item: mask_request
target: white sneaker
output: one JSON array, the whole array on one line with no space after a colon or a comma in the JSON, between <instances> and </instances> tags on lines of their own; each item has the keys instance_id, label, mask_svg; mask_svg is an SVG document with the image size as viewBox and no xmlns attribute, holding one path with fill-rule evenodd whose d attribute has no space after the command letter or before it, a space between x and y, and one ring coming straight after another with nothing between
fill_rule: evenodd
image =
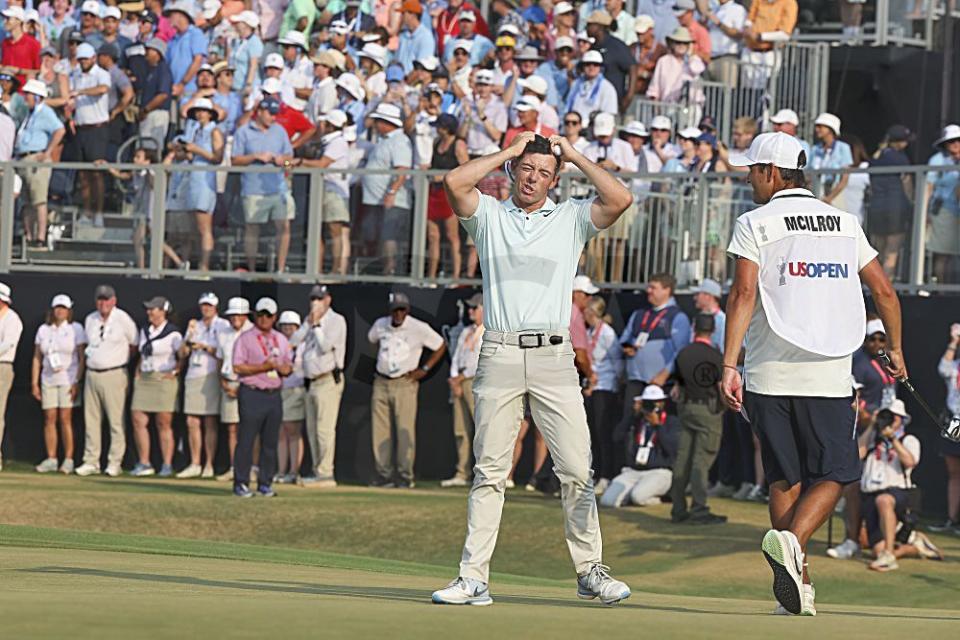
<instances>
[{"instance_id":1,"label":"white sneaker","mask_svg":"<svg viewBox=\"0 0 960 640\"><path fill-rule=\"evenodd\" d=\"M943 554L924 533L914 530L908 539L908 544L915 545L922 559L936 560L938 561L943 560Z\"/></svg>"},{"instance_id":2,"label":"white sneaker","mask_svg":"<svg viewBox=\"0 0 960 640\"><path fill-rule=\"evenodd\" d=\"M201 466L197 464L190 464L175 476L178 479L185 479L196 478L201 476L202 470Z\"/></svg>"},{"instance_id":3,"label":"white sneaker","mask_svg":"<svg viewBox=\"0 0 960 640\"><path fill-rule=\"evenodd\" d=\"M606 478L601 478L596 482L594 491L596 496L600 496L606 491L610 484L610 480Z\"/></svg>"},{"instance_id":4,"label":"white sneaker","mask_svg":"<svg viewBox=\"0 0 960 640\"><path fill-rule=\"evenodd\" d=\"M516 486L514 480L510 479L507 479L505 483L505 488L508 489L514 489Z\"/></svg>"},{"instance_id":5,"label":"white sneaker","mask_svg":"<svg viewBox=\"0 0 960 640\"><path fill-rule=\"evenodd\" d=\"M96 228L103 228L104 224L103 215L99 213L95 215L93 222L93 226Z\"/></svg>"},{"instance_id":6,"label":"white sneaker","mask_svg":"<svg viewBox=\"0 0 960 640\"><path fill-rule=\"evenodd\" d=\"M610 568L596 562L587 573L578 576L578 585L577 596L581 599L593 599L599 597L602 603L606 605L614 605L627 598L632 594L629 588L625 583L614 579L608 572Z\"/></svg>"},{"instance_id":7,"label":"white sneaker","mask_svg":"<svg viewBox=\"0 0 960 640\"><path fill-rule=\"evenodd\" d=\"M441 481L440 486L443 488L460 487L464 487L469 486L468 481L458 476L454 476L454 477L447 479Z\"/></svg>"},{"instance_id":8,"label":"white sneaker","mask_svg":"<svg viewBox=\"0 0 960 640\"><path fill-rule=\"evenodd\" d=\"M860 555L861 551L860 546L856 541L849 539L845 539L841 544L831 548L828 548L826 552L829 557L836 559L846 560L854 557Z\"/></svg>"},{"instance_id":9,"label":"white sneaker","mask_svg":"<svg viewBox=\"0 0 960 640\"><path fill-rule=\"evenodd\" d=\"M887 572L899 569L899 566L896 557L891 553L887 551L882 552L877 559L870 563L869 568L872 570L880 572Z\"/></svg>"},{"instance_id":10,"label":"white sneaker","mask_svg":"<svg viewBox=\"0 0 960 640\"><path fill-rule=\"evenodd\" d=\"M75 470L76 475L84 477L97 474L101 473L99 467L89 463L84 463Z\"/></svg>"},{"instance_id":11,"label":"white sneaker","mask_svg":"<svg viewBox=\"0 0 960 640\"><path fill-rule=\"evenodd\" d=\"M450 604L463 605L486 606L493 603L487 583L469 578L458 577L445 588L434 592L431 599L434 604Z\"/></svg>"},{"instance_id":12,"label":"white sneaker","mask_svg":"<svg viewBox=\"0 0 960 640\"><path fill-rule=\"evenodd\" d=\"M105 473L108 477L114 478L119 477L123 474L122 468L120 464L109 464L106 470Z\"/></svg>"},{"instance_id":13,"label":"white sneaker","mask_svg":"<svg viewBox=\"0 0 960 640\"><path fill-rule=\"evenodd\" d=\"M833 511L837 514L843 514L845 510L846 504L846 500L844 496L841 496L836 505Z\"/></svg>"},{"instance_id":14,"label":"white sneaker","mask_svg":"<svg viewBox=\"0 0 960 640\"><path fill-rule=\"evenodd\" d=\"M754 489L755 485L748 482L743 482L740 487L731 497L735 500L743 501L747 500L749 495Z\"/></svg>"},{"instance_id":15,"label":"white sneaker","mask_svg":"<svg viewBox=\"0 0 960 640\"><path fill-rule=\"evenodd\" d=\"M73 459L67 457L59 468L59 472L68 475L74 473L75 465Z\"/></svg>"},{"instance_id":16,"label":"white sneaker","mask_svg":"<svg viewBox=\"0 0 960 640\"><path fill-rule=\"evenodd\" d=\"M718 481L715 485L708 490L708 497L732 497L737 492L737 488L733 486L724 484Z\"/></svg>"},{"instance_id":17,"label":"white sneaker","mask_svg":"<svg viewBox=\"0 0 960 640\"><path fill-rule=\"evenodd\" d=\"M47 458L35 467L35 471L39 473L46 473L53 472L57 471L58 466L58 462L56 458Z\"/></svg>"},{"instance_id":18,"label":"white sneaker","mask_svg":"<svg viewBox=\"0 0 960 640\"><path fill-rule=\"evenodd\" d=\"M234 472L231 466L227 471L220 475L216 476L215 480L223 482L229 481L233 481L234 477Z\"/></svg>"},{"instance_id":19,"label":"white sneaker","mask_svg":"<svg viewBox=\"0 0 960 640\"><path fill-rule=\"evenodd\" d=\"M205 466L200 476L203 479L210 479L214 478L214 470L212 466Z\"/></svg>"},{"instance_id":20,"label":"white sneaker","mask_svg":"<svg viewBox=\"0 0 960 640\"><path fill-rule=\"evenodd\" d=\"M536 485L533 483L528 483L524 486L525 491L533 493L537 491Z\"/></svg>"},{"instance_id":21,"label":"white sneaker","mask_svg":"<svg viewBox=\"0 0 960 640\"><path fill-rule=\"evenodd\" d=\"M760 485L754 485L750 491L745 498L746 501L759 502L766 502L766 497L763 492L763 487Z\"/></svg>"},{"instance_id":22,"label":"white sneaker","mask_svg":"<svg viewBox=\"0 0 960 640\"><path fill-rule=\"evenodd\" d=\"M790 531L769 530L765 535L761 547L762 551L774 574L773 591L775 598L789 612L793 614L800 614L803 606L802 593L803 554L796 536Z\"/></svg>"},{"instance_id":23,"label":"white sneaker","mask_svg":"<svg viewBox=\"0 0 960 640\"><path fill-rule=\"evenodd\" d=\"M805 616L816 616L815 599L815 588L811 585L803 584L803 606L800 615ZM773 611L773 615L782 615L786 616L793 615L782 606L779 602Z\"/></svg>"}]
</instances>

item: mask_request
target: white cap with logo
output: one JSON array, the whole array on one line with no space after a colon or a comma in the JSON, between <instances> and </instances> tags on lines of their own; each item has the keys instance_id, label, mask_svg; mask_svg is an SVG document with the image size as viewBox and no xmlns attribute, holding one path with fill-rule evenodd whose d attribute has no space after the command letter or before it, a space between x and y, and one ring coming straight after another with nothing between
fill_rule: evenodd
<instances>
[{"instance_id":1,"label":"white cap with logo","mask_svg":"<svg viewBox=\"0 0 960 640\"><path fill-rule=\"evenodd\" d=\"M255 306L255 312L266 312L272 315L276 315L278 308L277 303L272 298L264 297L258 300Z\"/></svg>"},{"instance_id":2,"label":"white cap with logo","mask_svg":"<svg viewBox=\"0 0 960 640\"><path fill-rule=\"evenodd\" d=\"M865 336L871 336L877 333L886 334L884 326L880 319L873 319L866 323Z\"/></svg>"},{"instance_id":3,"label":"white cap with logo","mask_svg":"<svg viewBox=\"0 0 960 640\"><path fill-rule=\"evenodd\" d=\"M285 310L280 314L279 319L277 323L279 325L289 324L299 326L301 323L301 319L298 313L292 310Z\"/></svg>"},{"instance_id":4,"label":"white cap with logo","mask_svg":"<svg viewBox=\"0 0 960 640\"><path fill-rule=\"evenodd\" d=\"M783 132L762 133L755 137L746 153L730 153L728 164L739 167L747 167L758 164L763 165L769 164L784 169L801 169L806 165L801 160L801 156L805 156L804 150L796 138Z\"/></svg>"},{"instance_id":5,"label":"white cap with logo","mask_svg":"<svg viewBox=\"0 0 960 640\"><path fill-rule=\"evenodd\" d=\"M595 115L593 122L593 130L594 136L609 136L613 134L616 124L614 115L606 112L602 112Z\"/></svg>"},{"instance_id":6,"label":"white cap with logo","mask_svg":"<svg viewBox=\"0 0 960 640\"><path fill-rule=\"evenodd\" d=\"M650 384L646 386L640 396L635 396L633 400L650 401L656 402L666 400L667 397L662 388L657 385Z\"/></svg>"},{"instance_id":7,"label":"white cap with logo","mask_svg":"<svg viewBox=\"0 0 960 640\"><path fill-rule=\"evenodd\" d=\"M224 313L225 316L242 315L248 315L250 312L250 307L249 302L247 299L240 297L233 297L228 300L227 307Z\"/></svg>"},{"instance_id":8,"label":"white cap with logo","mask_svg":"<svg viewBox=\"0 0 960 640\"><path fill-rule=\"evenodd\" d=\"M573 291L579 291L591 295L598 293L600 290L592 281L589 276L583 275L577 275L573 281Z\"/></svg>"},{"instance_id":9,"label":"white cap with logo","mask_svg":"<svg viewBox=\"0 0 960 640\"><path fill-rule=\"evenodd\" d=\"M63 294L58 294L53 297L51 304L51 308L62 307L67 309L71 309L73 305L73 302L69 295Z\"/></svg>"},{"instance_id":10,"label":"white cap with logo","mask_svg":"<svg viewBox=\"0 0 960 640\"><path fill-rule=\"evenodd\" d=\"M770 122L774 124L792 124L796 126L800 124L798 115L794 110L786 108L778 111L772 116L770 118Z\"/></svg>"},{"instance_id":11,"label":"white cap with logo","mask_svg":"<svg viewBox=\"0 0 960 640\"><path fill-rule=\"evenodd\" d=\"M215 307L219 305L219 298L215 293L211 292L205 292L199 297L198 304L202 305L207 304L211 305Z\"/></svg>"}]
</instances>

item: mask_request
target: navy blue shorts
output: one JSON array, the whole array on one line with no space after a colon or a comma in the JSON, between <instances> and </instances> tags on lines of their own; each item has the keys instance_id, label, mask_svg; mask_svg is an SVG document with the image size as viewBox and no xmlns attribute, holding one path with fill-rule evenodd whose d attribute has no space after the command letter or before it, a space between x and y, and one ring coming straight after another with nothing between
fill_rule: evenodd
<instances>
[{"instance_id":1,"label":"navy blue shorts","mask_svg":"<svg viewBox=\"0 0 960 640\"><path fill-rule=\"evenodd\" d=\"M847 484L860 480L861 466L855 432L855 411L852 406L852 397L838 398L787 396L770 396L744 392L744 406L753 430L760 440L763 466L768 484L785 480L790 487L801 482L804 488L825 480Z\"/></svg>"}]
</instances>

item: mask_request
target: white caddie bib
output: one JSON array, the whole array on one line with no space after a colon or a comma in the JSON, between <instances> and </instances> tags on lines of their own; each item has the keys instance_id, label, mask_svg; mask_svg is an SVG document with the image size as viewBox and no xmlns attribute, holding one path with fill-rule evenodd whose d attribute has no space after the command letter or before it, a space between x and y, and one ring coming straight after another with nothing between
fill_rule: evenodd
<instances>
[{"instance_id":1,"label":"white caddie bib","mask_svg":"<svg viewBox=\"0 0 960 640\"><path fill-rule=\"evenodd\" d=\"M750 228L759 248L759 291L769 326L776 335L802 349L826 357L841 357L849 355L862 345L865 328L865 308L858 271L858 242L859 224L856 217L813 198L800 196L788 198L795 207L782 204L773 211L760 209L748 215Z\"/></svg>"}]
</instances>

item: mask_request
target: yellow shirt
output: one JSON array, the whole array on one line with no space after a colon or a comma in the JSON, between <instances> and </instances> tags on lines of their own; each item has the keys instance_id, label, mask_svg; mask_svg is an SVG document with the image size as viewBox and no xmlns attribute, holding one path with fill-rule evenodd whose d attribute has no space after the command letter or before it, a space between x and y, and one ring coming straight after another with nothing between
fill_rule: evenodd
<instances>
[{"instance_id":1,"label":"yellow shirt","mask_svg":"<svg viewBox=\"0 0 960 640\"><path fill-rule=\"evenodd\" d=\"M769 32L782 31L790 35L796 26L798 9L796 0L755 0L751 5L748 15L748 20L751 24L753 32L760 34ZM768 50L772 48L771 43L761 41L757 38L746 38L747 45L754 50Z\"/></svg>"}]
</instances>

